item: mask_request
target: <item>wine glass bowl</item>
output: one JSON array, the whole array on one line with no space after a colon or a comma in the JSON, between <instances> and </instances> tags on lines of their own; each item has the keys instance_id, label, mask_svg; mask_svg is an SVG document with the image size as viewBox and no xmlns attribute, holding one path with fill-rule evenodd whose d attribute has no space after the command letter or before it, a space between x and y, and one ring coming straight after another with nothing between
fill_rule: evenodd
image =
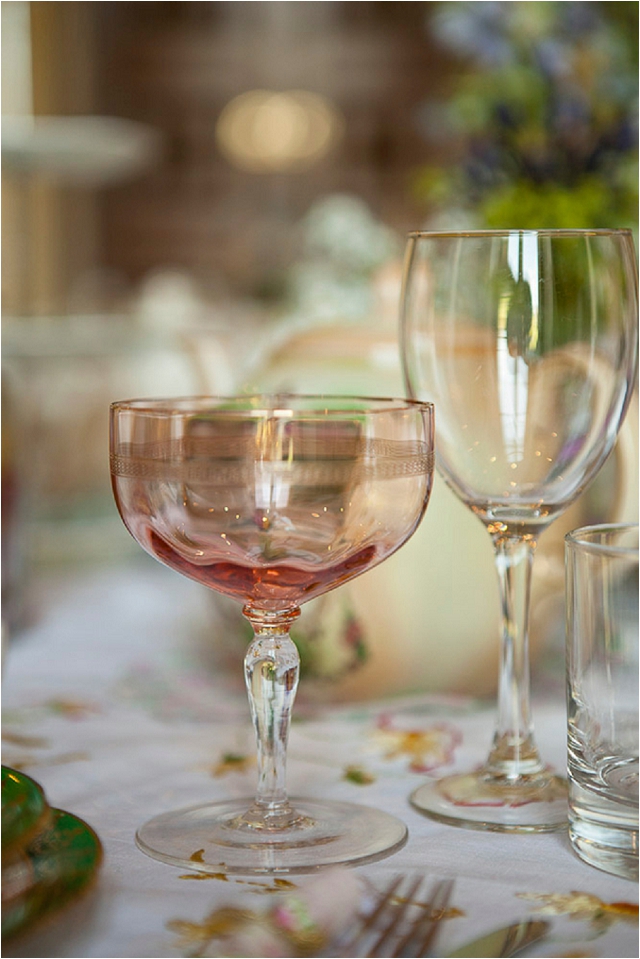
<instances>
[{"instance_id":1,"label":"wine glass bowl","mask_svg":"<svg viewBox=\"0 0 640 959\"><path fill-rule=\"evenodd\" d=\"M618 423L620 410L611 400L620 376L620 367L613 358L592 356L585 344L567 344L525 363L518 369L518 358L510 354L508 347L495 342L493 331L460 324L447 340L436 330L433 339L433 360L439 380L436 386L443 410L439 432L439 466L457 496L481 517L491 531L505 521L512 527L520 522L542 531L576 498L603 463L602 450L610 448L612 424Z\"/></svg>"},{"instance_id":2,"label":"wine glass bowl","mask_svg":"<svg viewBox=\"0 0 640 959\"><path fill-rule=\"evenodd\" d=\"M205 871L296 872L338 862L369 861L402 846L407 828L395 818L377 810L343 803L289 802L285 787L285 757L290 715L297 686L299 656L287 632L303 603L339 586L385 560L411 536L426 509L433 479L433 410L430 404L404 400L281 394L225 398L202 397L161 400L131 400L111 405L111 472L116 503L126 527L145 550L166 565L192 579L239 601L256 634L245 658L245 676L258 747L259 789L254 801L216 803L160 815L137 831L138 845L155 858Z\"/></svg>"},{"instance_id":3,"label":"wine glass bowl","mask_svg":"<svg viewBox=\"0 0 640 959\"><path fill-rule=\"evenodd\" d=\"M414 805L431 816L457 825L507 831L538 831L563 827L566 821L565 784L549 772L536 750L529 707L528 622L531 568L539 534L571 504L597 474L612 449L632 393L636 368L637 332L637 279L633 244L629 230L587 230L493 231L458 233L415 233L408 240L402 292L401 349L408 394L435 402L438 413L438 469L458 497L480 518L492 539L500 585L503 622L497 728L489 758L479 770L420 787L412 798Z\"/></svg>"}]
</instances>

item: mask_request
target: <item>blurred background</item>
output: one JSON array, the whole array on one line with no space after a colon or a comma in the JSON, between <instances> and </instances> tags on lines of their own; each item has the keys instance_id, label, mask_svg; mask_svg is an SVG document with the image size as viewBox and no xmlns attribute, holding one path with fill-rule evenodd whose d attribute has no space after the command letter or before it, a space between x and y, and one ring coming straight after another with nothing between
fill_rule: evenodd
<instances>
[{"instance_id":1,"label":"blurred background","mask_svg":"<svg viewBox=\"0 0 640 959\"><path fill-rule=\"evenodd\" d=\"M12 632L19 631L34 614L29 587L44 569L126 561L139 552L115 513L108 484L107 404L125 396L237 391L272 387L341 392L403 393L395 336L403 236L407 229L481 227L638 227L638 5L634 2L12 2L2 2L2 466L4 618ZM417 545L424 576L440 574L445 605L459 606L460 590L488 590L477 570L482 552L491 585L495 574L485 531L463 508L447 504L460 527L447 562L428 557L426 542L444 542L432 507ZM632 518L638 502L633 416L629 451L608 472L574 519ZM561 529L546 559L558 587Z\"/></svg>"}]
</instances>

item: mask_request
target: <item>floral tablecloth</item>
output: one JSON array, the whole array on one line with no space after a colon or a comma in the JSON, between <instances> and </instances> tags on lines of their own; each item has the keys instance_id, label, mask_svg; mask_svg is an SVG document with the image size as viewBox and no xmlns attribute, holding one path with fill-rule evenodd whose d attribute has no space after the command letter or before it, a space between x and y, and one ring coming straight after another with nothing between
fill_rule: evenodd
<instances>
[{"instance_id":1,"label":"floral tablecloth","mask_svg":"<svg viewBox=\"0 0 640 959\"><path fill-rule=\"evenodd\" d=\"M119 567L50 574L36 581L34 624L9 638L5 651L3 713L3 764L25 771L42 785L51 804L84 819L100 835L105 857L95 886L81 900L4 946L6 957L171 957L226 954L216 940L218 910L230 905L261 912L277 893L306 884L305 876L285 880L237 878L188 873L145 857L134 845L135 827L155 813L204 801L252 795L255 779L253 737L241 676L220 671L211 648L211 600L205 590L148 561ZM302 683L290 739L288 779L290 793L371 804L401 817L409 827L409 843L392 857L356 870L364 891L382 887L394 873L415 871L456 880L450 919L444 922L437 947L444 956L471 938L514 919L541 914L552 917L551 936L529 950L529 956L637 957L637 885L588 867L573 854L564 833L506 836L438 825L412 809L407 797L426 775L468 766L486 754L495 718L491 704L444 696L418 696L373 703L330 703ZM539 695L533 708L543 756L560 769L565 763L565 714L559 683L550 696Z\"/></svg>"}]
</instances>

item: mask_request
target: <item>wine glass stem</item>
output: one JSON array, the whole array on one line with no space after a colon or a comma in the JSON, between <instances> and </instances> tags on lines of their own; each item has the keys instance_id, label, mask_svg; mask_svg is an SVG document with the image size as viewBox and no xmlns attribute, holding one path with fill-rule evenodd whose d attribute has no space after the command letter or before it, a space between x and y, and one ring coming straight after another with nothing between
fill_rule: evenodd
<instances>
[{"instance_id":1,"label":"wine glass stem","mask_svg":"<svg viewBox=\"0 0 640 959\"><path fill-rule=\"evenodd\" d=\"M502 616L502 635L498 697L498 720L491 751L485 769L491 775L500 779L517 780L520 776L535 775L544 769L535 743L530 712L530 690L528 630L532 567L536 541L530 535L518 536L501 534L493 537L496 563L500 585Z\"/></svg>"},{"instance_id":2,"label":"wine glass stem","mask_svg":"<svg viewBox=\"0 0 640 959\"><path fill-rule=\"evenodd\" d=\"M246 684L257 743L258 783L256 798L246 818L256 828L289 828L294 822L297 816L288 801L286 790L286 753L291 713L299 679L299 654L289 635L290 624L299 614L299 610L291 610L281 614L260 612L246 607L244 612L254 628L254 638L247 651L244 662Z\"/></svg>"}]
</instances>

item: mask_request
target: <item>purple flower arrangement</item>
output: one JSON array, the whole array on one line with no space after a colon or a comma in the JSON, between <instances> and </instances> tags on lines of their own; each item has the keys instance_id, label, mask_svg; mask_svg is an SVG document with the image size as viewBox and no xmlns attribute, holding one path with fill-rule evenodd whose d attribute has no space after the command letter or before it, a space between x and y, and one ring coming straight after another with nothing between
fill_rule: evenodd
<instances>
[{"instance_id":1,"label":"purple flower arrangement","mask_svg":"<svg viewBox=\"0 0 640 959\"><path fill-rule=\"evenodd\" d=\"M637 4L589 2L447 2L435 4L429 23L430 34L464 63L450 99L444 104L429 104L418 119L426 139L446 137L455 147L457 160L445 170L428 166L420 171L415 184L417 193L433 208L466 210L471 225L514 228L636 226L638 203L638 65L638 11Z\"/></svg>"}]
</instances>

